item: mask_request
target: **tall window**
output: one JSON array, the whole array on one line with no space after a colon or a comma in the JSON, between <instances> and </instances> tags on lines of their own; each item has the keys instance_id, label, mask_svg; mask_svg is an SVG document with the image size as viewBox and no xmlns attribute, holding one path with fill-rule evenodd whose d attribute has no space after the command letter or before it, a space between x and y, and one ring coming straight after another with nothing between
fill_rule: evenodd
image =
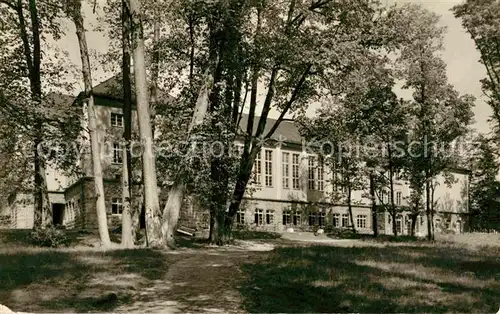
<instances>
[{"instance_id":1,"label":"tall window","mask_svg":"<svg viewBox=\"0 0 500 314\"><path fill-rule=\"evenodd\" d=\"M298 190L300 189L299 172L299 165L300 155L298 154L293 154L292 157L292 181L293 189Z\"/></svg>"},{"instance_id":2,"label":"tall window","mask_svg":"<svg viewBox=\"0 0 500 314\"><path fill-rule=\"evenodd\" d=\"M289 165L290 159L289 161L290 155L288 152L283 152L282 155L282 182L283 188L289 188L289 183L290 179L289 174Z\"/></svg>"},{"instance_id":3,"label":"tall window","mask_svg":"<svg viewBox=\"0 0 500 314\"><path fill-rule=\"evenodd\" d=\"M301 225L301 213L299 212L294 212L293 217L293 224L296 225Z\"/></svg>"},{"instance_id":4,"label":"tall window","mask_svg":"<svg viewBox=\"0 0 500 314\"><path fill-rule=\"evenodd\" d=\"M122 127L123 125L123 115L118 113L111 113L111 117L110 115L111 121L111 126L118 127Z\"/></svg>"},{"instance_id":5,"label":"tall window","mask_svg":"<svg viewBox=\"0 0 500 314\"><path fill-rule=\"evenodd\" d=\"M240 208L237 212L236 216L236 220L237 224L243 225L245 222L245 210L241 209Z\"/></svg>"},{"instance_id":6,"label":"tall window","mask_svg":"<svg viewBox=\"0 0 500 314\"><path fill-rule=\"evenodd\" d=\"M266 210L266 224L273 224L274 222L274 210Z\"/></svg>"},{"instance_id":7,"label":"tall window","mask_svg":"<svg viewBox=\"0 0 500 314\"><path fill-rule=\"evenodd\" d=\"M325 212L319 212L318 215L318 225L322 227L325 226L325 222L326 214Z\"/></svg>"},{"instance_id":8,"label":"tall window","mask_svg":"<svg viewBox=\"0 0 500 314\"><path fill-rule=\"evenodd\" d=\"M349 214L342 214L342 227L349 227Z\"/></svg>"},{"instance_id":9,"label":"tall window","mask_svg":"<svg viewBox=\"0 0 500 314\"><path fill-rule=\"evenodd\" d=\"M338 213L334 213L333 216L333 227L340 227L340 214Z\"/></svg>"},{"instance_id":10,"label":"tall window","mask_svg":"<svg viewBox=\"0 0 500 314\"><path fill-rule=\"evenodd\" d=\"M272 151L270 150L265 150L265 186L268 187L272 187L273 185L272 166Z\"/></svg>"},{"instance_id":11,"label":"tall window","mask_svg":"<svg viewBox=\"0 0 500 314\"><path fill-rule=\"evenodd\" d=\"M397 193L396 191L396 203L397 205L401 205L402 199L402 192L398 191Z\"/></svg>"},{"instance_id":12,"label":"tall window","mask_svg":"<svg viewBox=\"0 0 500 314\"><path fill-rule=\"evenodd\" d=\"M257 185L260 185L261 183L261 152L259 152L256 157L253 168L254 174L254 179Z\"/></svg>"},{"instance_id":13,"label":"tall window","mask_svg":"<svg viewBox=\"0 0 500 314\"><path fill-rule=\"evenodd\" d=\"M315 226L317 223L317 214L316 212L313 212L309 213L309 225L311 226Z\"/></svg>"},{"instance_id":14,"label":"tall window","mask_svg":"<svg viewBox=\"0 0 500 314\"><path fill-rule=\"evenodd\" d=\"M263 209L256 209L255 212L255 219L254 221L256 225L262 225L264 220L262 219L264 218L263 213Z\"/></svg>"},{"instance_id":15,"label":"tall window","mask_svg":"<svg viewBox=\"0 0 500 314\"><path fill-rule=\"evenodd\" d=\"M283 225L288 225L292 223L291 216L291 212L290 210L287 210L283 211Z\"/></svg>"},{"instance_id":16,"label":"tall window","mask_svg":"<svg viewBox=\"0 0 500 314\"><path fill-rule=\"evenodd\" d=\"M324 191L324 167L323 160L320 158L318 161L318 168L317 183L317 187L318 191Z\"/></svg>"},{"instance_id":17,"label":"tall window","mask_svg":"<svg viewBox=\"0 0 500 314\"><path fill-rule=\"evenodd\" d=\"M122 147L119 145L121 144L114 143L113 146L113 163L117 164L121 164L122 162Z\"/></svg>"},{"instance_id":18,"label":"tall window","mask_svg":"<svg viewBox=\"0 0 500 314\"><path fill-rule=\"evenodd\" d=\"M388 197L389 199L387 191L383 190L382 193L382 197L383 203L387 204L388 202Z\"/></svg>"},{"instance_id":19,"label":"tall window","mask_svg":"<svg viewBox=\"0 0 500 314\"><path fill-rule=\"evenodd\" d=\"M402 224L403 226L402 216L400 215L398 215L396 219L396 228L398 233L401 234L402 232Z\"/></svg>"},{"instance_id":20,"label":"tall window","mask_svg":"<svg viewBox=\"0 0 500 314\"><path fill-rule=\"evenodd\" d=\"M111 207L111 211L113 215L121 215L122 213L122 202L121 198L112 198Z\"/></svg>"},{"instance_id":21,"label":"tall window","mask_svg":"<svg viewBox=\"0 0 500 314\"><path fill-rule=\"evenodd\" d=\"M308 189L311 190L315 190L315 159L313 156L309 156L308 161Z\"/></svg>"},{"instance_id":22,"label":"tall window","mask_svg":"<svg viewBox=\"0 0 500 314\"><path fill-rule=\"evenodd\" d=\"M357 215L356 218L356 224L357 228L366 228L366 224L367 216L365 215Z\"/></svg>"}]
</instances>

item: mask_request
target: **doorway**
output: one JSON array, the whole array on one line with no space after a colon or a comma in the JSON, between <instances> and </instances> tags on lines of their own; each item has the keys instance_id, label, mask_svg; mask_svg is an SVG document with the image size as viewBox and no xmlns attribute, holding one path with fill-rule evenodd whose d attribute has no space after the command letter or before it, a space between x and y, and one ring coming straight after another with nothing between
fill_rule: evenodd
<instances>
[{"instance_id":1,"label":"doorway","mask_svg":"<svg viewBox=\"0 0 500 314\"><path fill-rule=\"evenodd\" d=\"M64 220L64 216L65 204L55 203L53 203L52 206L53 226L62 225Z\"/></svg>"}]
</instances>

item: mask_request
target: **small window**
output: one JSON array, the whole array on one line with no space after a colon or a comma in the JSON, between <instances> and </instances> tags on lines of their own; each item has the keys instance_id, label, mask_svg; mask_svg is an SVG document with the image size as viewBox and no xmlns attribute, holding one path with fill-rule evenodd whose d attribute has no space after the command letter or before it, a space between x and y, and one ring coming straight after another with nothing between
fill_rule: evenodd
<instances>
[{"instance_id":1,"label":"small window","mask_svg":"<svg viewBox=\"0 0 500 314\"><path fill-rule=\"evenodd\" d=\"M300 176L299 172L300 156L299 154L292 154L292 186L294 190L299 190L300 188Z\"/></svg>"},{"instance_id":2,"label":"small window","mask_svg":"<svg viewBox=\"0 0 500 314\"><path fill-rule=\"evenodd\" d=\"M402 192L398 191L397 193L396 191L396 203L397 205L401 205L402 201Z\"/></svg>"},{"instance_id":3,"label":"small window","mask_svg":"<svg viewBox=\"0 0 500 314\"><path fill-rule=\"evenodd\" d=\"M239 209L237 212L236 217L236 223L241 225L245 224L245 211L243 209Z\"/></svg>"},{"instance_id":4,"label":"small window","mask_svg":"<svg viewBox=\"0 0 500 314\"><path fill-rule=\"evenodd\" d=\"M349 214L342 214L342 227L347 228L345 227L349 227Z\"/></svg>"},{"instance_id":5,"label":"small window","mask_svg":"<svg viewBox=\"0 0 500 314\"><path fill-rule=\"evenodd\" d=\"M116 127L122 127L123 125L123 114L115 113L111 113L111 126Z\"/></svg>"},{"instance_id":6,"label":"small window","mask_svg":"<svg viewBox=\"0 0 500 314\"><path fill-rule=\"evenodd\" d=\"M317 168L318 173L317 178L318 176L317 183L317 187L318 191L324 191L324 163L322 158L319 158L318 163L318 170Z\"/></svg>"},{"instance_id":7,"label":"small window","mask_svg":"<svg viewBox=\"0 0 500 314\"><path fill-rule=\"evenodd\" d=\"M290 210L286 210L284 211L283 212L283 225L288 225L292 223L291 211Z\"/></svg>"},{"instance_id":8,"label":"small window","mask_svg":"<svg viewBox=\"0 0 500 314\"><path fill-rule=\"evenodd\" d=\"M382 193L382 199L383 203L387 204L389 200L389 196L387 192L388 191L383 190Z\"/></svg>"},{"instance_id":9,"label":"small window","mask_svg":"<svg viewBox=\"0 0 500 314\"><path fill-rule=\"evenodd\" d=\"M284 189L288 189L289 187L290 178L289 173L290 157L290 153L287 152L283 152L282 155L282 184Z\"/></svg>"},{"instance_id":10,"label":"small window","mask_svg":"<svg viewBox=\"0 0 500 314\"><path fill-rule=\"evenodd\" d=\"M264 220L263 221L264 216L263 213L263 209L256 209L255 212L255 216L254 223L257 225L262 225Z\"/></svg>"},{"instance_id":11,"label":"small window","mask_svg":"<svg viewBox=\"0 0 500 314\"><path fill-rule=\"evenodd\" d=\"M314 213L309 213L309 225L311 226L315 226L317 223L317 213L313 212Z\"/></svg>"},{"instance_id":12,"label":"small window","mask_svg":"<svg viewBox=\"0 0 500 314\"><path fill-rule=\"evenodd\" d=\"M261 152L258 152L256 156L256 157L253 168L253 174L255 182L257 185L261 185L261 176L262 172L261 163Z\"/></svg>"},{"instance_id":13,"label":"small window","mask_svg":"<svg viewBox=\"0 0 500 314\"><path fill-rule=\"evenodd\" d=\"M338 213L334 213L333 216L333 227L340 227L340 214Z\"/></svg>"},{"instance_id":14,"label":"small window","mask_svg":"<svg viewBox=\"0 0 500 314\"><path fill-rule=\"evenodd\" d=\"M122 213L122 202L121 198L112 198L111 208L112 210L112 214L115 215L121 215Z\"/></svg>"},{"instance_id":15,"label":"small window","mask_svg":"<svg viewBox=\"0 0 500 314\"><path fill-rule=\"evenodd\" d=\"M401 215L398 215L396 219L396 229L399 234L403 233L402 232L403 225L403 221L402 221L403 219Z\"/></svg>"},{"instance_id":16,"label":"small window","mask_svg":"<svg viewBox=\"0 0 500 314\"><path fill-rule=\"evenodd\" d=\"M301 213L299 212L295 212L293 215L293 224L297 226L297 225L301 225L302 224L301 221L302 223L301 217Z\"/></svg>"},{"instance_id":17,"label":"small window","mask_svg":"<svg viewBox=\"0 0 500 314\"><path fill-rule=\"evenodd\" d=\"M116 164L122 164L123 151L121 145L116 143L114 143L113 146L113 163Z\"/></svg>"},{"instance_id":18,"label":"small window","mask_svg":"<svg viewBox=\"0 0 500 314\"><path fill-rule=\"evenodd\" d=\"M366 224L367 216L365 215L357 215L356 218L356 224L357 228L361 228L362 229L366 228Z\"/></svg>"},{"instance_id":19,"label":"small window","mask_svg":"<svg viewBox=\"0 0 500 314\"><path fill-rule=\"evenodd\" d=\"M325 225L326 212L325 214L325 212L319 212L318 215L318 225L322 227L326 226Z\"/></svg>"},{"instance_id":20,"label":"small window","mask_svg":"<svg viewBox=\"0 0 500 314\"><path fill-rule=\"evenodd\" d=\"M274 222L274 210L266 210L266 224L273 224Z\"/></svg>"},{"instance_id":21,"label":"small window","mask_svg":"<svg viewBox=\"0 0 500 314\"><path fill-rule=\"evenodd\" d=\"M273 156L271 150L265 150L265 186L268 187L272 187L273 185L273 181L272 160Z\"/></svg>"},{"instance_id":22,"label":"small window","mask_svg":"<svg viewBox=\"0 0 500 314\"><path fill-rule=\"evenodd\" d=\"M308 161L308 189L311 190L315 190L316 186L315 185L315 160L314 156L309 156Z\"/></svg>"}]
</instances>

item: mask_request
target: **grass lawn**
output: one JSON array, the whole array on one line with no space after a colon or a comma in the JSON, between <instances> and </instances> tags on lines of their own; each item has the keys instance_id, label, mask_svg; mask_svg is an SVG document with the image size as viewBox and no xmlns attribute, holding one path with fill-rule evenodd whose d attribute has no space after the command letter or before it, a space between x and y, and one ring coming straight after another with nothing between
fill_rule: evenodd
<instances>
[{"instance_id":1,"label":"grass lawn","mask_svg":"<svg viewBox=\"0 0 500 314\"><path fill-rule=\"evenodd\" d=\"M469 249L463 244L435 243L386 243L363 241L365 245L356 247L287 242L268 235L261 237L247 234L241 238L277 244L274 251L251 251L233 246L229 248L216 248L199 245L168 252L146 249L101 251L91 248L43 249L9 243L0 234L0 302L15 311L30 312L204 312L385 312L497 312L500 302L500 248Z\"/></svg>"}]
</instances>

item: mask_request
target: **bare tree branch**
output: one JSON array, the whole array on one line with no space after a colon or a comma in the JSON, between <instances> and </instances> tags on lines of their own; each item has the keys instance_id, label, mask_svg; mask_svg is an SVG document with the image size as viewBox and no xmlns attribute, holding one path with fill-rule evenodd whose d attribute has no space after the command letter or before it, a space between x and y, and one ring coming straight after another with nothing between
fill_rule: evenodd
<instances>
[{"instance_id":1,"label":"bare tree branch","mask_svg":"<svg viewBox=\"0 0 500 314\"><path fill-rule=\"evenodd\" d=\"M285 106L276 122L274 124L264 138L265 139L267 139L271 137L279 126L279 124L283 121L284 117L288 112L291 107L297 98L300 91L307 77L308 76L312 66L312 64L309 64L301 77L294 90L291 97Z\"/></svg>"}]
</instances>

